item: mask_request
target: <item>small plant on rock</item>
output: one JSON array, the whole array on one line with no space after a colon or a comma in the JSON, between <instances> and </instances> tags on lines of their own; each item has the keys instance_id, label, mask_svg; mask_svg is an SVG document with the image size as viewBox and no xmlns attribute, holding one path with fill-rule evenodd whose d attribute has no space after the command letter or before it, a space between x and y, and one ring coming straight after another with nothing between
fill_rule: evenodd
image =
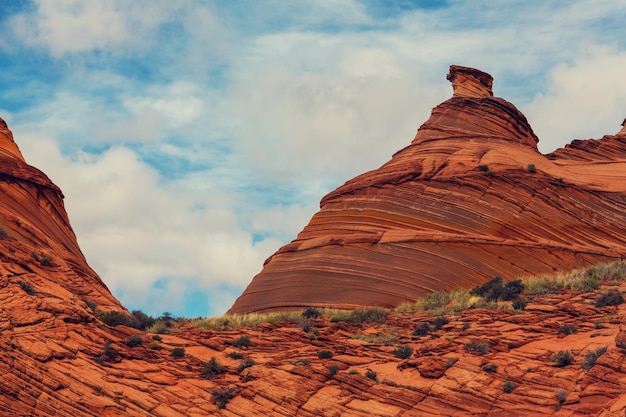
<instances>
[{"instance_id":1,"label":"small plant on rock","mask_svg":"<svg viewBox=\"0 0 626 417\"><path fill-rule=\"evenodd\" d=\"M183 358L185 355L185 349L181 347L176 347L178 348L174 348L169 355L175 358Z\"/></svg>"},{"instance_id":2,"label":"small plant on rock","mask_svg":"<svg viewBox=\"0 0 626 417\"><path fill-rule=\"evenodd\" d=\"M555 396L559 404L559 406L565 402L567 398L567 392L565 389L561 388L560 388L555 391Z\"/></svg>"},{"instance_id":3,"label":"small plant on rock","mask_svg":"<svg viewBox=\"0 0 626 417\"><path fill-rule=\"evenodd\" d=\"M588 370L595 366L597 359L606 352L608 347L605 346L597 348L595 351L588 352L585 356L581 364L581 368Z\"/></svg>"},{"instance_id":4,"label":"small plant on rock","mask_svg":"<svg viewBox=\"0 0 626 417\"><path fill-rule=\"evenodd\" d=\"M476 339L472 339L472 340L464 345L465 352L481 355L485 355L489 353L489 347L488 343Z\"/></svg>"},{"instance_id":5,"label":"small plant on rock","mask_svg":"<svg viewBox=\"0 0 626 417\"><path fill-rule=\"evenodd\" d=\"M238 371L239 372L240 372L247 368L254 366L257 363L251 358L247 358L240 363L237 369Z\"/></svg>"},{"instance_id":6,"label":"small plant on rock","mask_svg":"<svg viewBox=\"0 0 626 417\"><path fill-rule=\"evenodd\" d=\"M237 348L248 347L252 346L252 344L248 335L242 335L237 339L232 342L232 346Z\"/></svg>"},{"instance_id":7,"label":"small plant on rock","mask_svg":"<svg viewBox=\"0 0 626 417\"><path fill-rule=\"evenodd\" d=\"M439 316L435 318L433 322L433 328L437 330L440 330L442 327L450 322L450 321L451 320L444 316Z\"/></svg>"},{"instance_id":8,"label":"small plant on rock","mask_svg":"<svg viewBox=\"0 0 626 417\"><path fill-rule=\"evenodd\" d=\"M413 349L411 346L407 345L401 345L403 346L398 346L393 352L396 357L400 359L406 359L410 357L413 353Z\"/></svg>"},{"instance_id":9,"label":"small plant on rock","mask_svg":"<svg viewBox=\"0 0 626 417\"><path fill-rule=\"evenodd\" d=\"M309 319L314 319L318 318L322 316L322 313L318 308L314 307L308 307L301 313L302 317Z\"/></svg>"},{"instance_id":10,"label":"small plant on rock","mask_svg":"<svg viewBox=\"0 0 626 417\"><path fill-rule=\"evenodd\" d=\"M620 304L624 303L624 299L622 293L618 291L612 290L608 291L598 295L594 303L595 307L600 307L620 305Z\"/></svg>"},{"instance_id":11,"label":"small plant on rock","mask_svg":"<svg viewBox=\"0 0 626 417\"><path fill-rule=\"evenodd\" d=\"M533 174L536 173L536 168L534 164L529 164L527 167L529 173Z\"/></svg>"},{"instance_id":12,"label":"small plant on rock","mask_svg":"<svg viewBox=\"0 0 626 417\"><path fill-rule=\"evenodd\" d=\"M375 371L371 370L368 369L365 374L365 376L373 381L378 382L378 379L377 374Z\"/></svg>"},{"instance_id":13,"label":"small plant on rock","mask_svg":"<svg viewBox=\"0 0 626 417\"><path fill-rule=\"evenodd\" d=\"M24 291L29 295L34 295L36 292L32 284L28 282L22 280L18 280L17 282Z\"/></svg>"},{"instance_id":14,"label":"small plant on rock","mask_svg":"<svg viewBox=\"0 0 626 417\"><path fill-rule=\"evenodd\" d=\"M227 370L219 363L215 357L212 357L205 365L201 372L201 376L206 379L210 379L216 375L222 374Z\"/></svg>"},{"instance_id":15,"label":"small plant on rock","mask_svg":"<svg viewBox=\"0 0 626 417\"><path fill-rule=\"evenodd\" d=\"M162 346L157 342L155 341L153 341L149 344L149 348L153 350L161 350L162 348Z\"/></svg>"},{"instance_id":16,"label":"small plant on rock","mask_svg":"<svg viewBox=\"0 0 626 417\"><path fill-rule=\"evenodd\" d=\"M219 387L221 388L216 388L211 391L212 399L219 409L223 409L227 404L235 395L235 389L231 387Z\"/></svg>"},{"instance_id":17,"label":"small plant on rock","mask_svg":"<svg viewBox=\"0 0 626 417\"><path fill-rule=\"evenodd\" d=\"M143 344L143 339L141 336L137 335L132 335L127 337L125 342L127 346L128 346L132 348L139 346Z\"/></svg>"},{"instance_id":18,"label":"small plant on rock","mask_svg":"<svg viewBox=\"0 0 626 417\"><path fill-rule=\"evenodd\" d=\"M413 336L422 336L427 335L430 331L430 325L427 323L421 323L421 324L413 329Z\"/></svg>"},{"instance_id":19,"label":"small plant on rock","mask_svg":"<svg viewBox=\"0 0 626 417\"><path fill-rule=\"evenodd\" d=\"M228 357L229 357L232 359L242 359L244 355L243 354L242 352L236 351L232 351L228 353Z\"/></svg>"},{"instance_id":20,"label":"small plant on rock","mask_svg":"<svg viewBox=\"0 0 626 417\"><path fill-rule=\"evenodd\" d=\"M333 357L333 353L331 351L325 350L323 350L318 352L318 357L321 359L328 359Z\"/></svg>"},{"instance_id":21,"label":"small plant on rock","mask_svg":"<svg viewBox=\"0 0 626 417\"><path fill-rule=\"evenodd\" d=\"M559 334L567 334L565 335L575 334L577 331L576 327L572 325L564 325L560 327L557 332Z\"/></svg>"},{"instance_id":22,"label":"small plant on rock","mask_svg":"<svg viewBox=\"0 0 626 417\"><path fill-rule=\"evenodd\" d=\"M337 365L330 365L326 367L328 371L330 377L334 376L339 370L339 366Z\"/></svg>"},{"instance_id":23,"label":"small plant on rock","mask_svg":"<svg viewBox=\"0 0 626 417\"><path fill-rule=\"evenodd\" d=\"M486 372L493 373L497 371L498 365L489 363L491 364L485 364L482 368L482 370Z\"/></svg>"},{"instance_id":24,"label":"small plant on rock","mask_svg":"<svg viewBox=\"0 0 626 417\"><path fill-rule=\"evenodd\" d=\"M564 351L562 350L557 353L552 357L552 361L556 363L556 366L561 367L563 367L569 365L573 362L573 358L572 354L568 351Z\"/></svg>"},{"instance_id":25,"label":"small plant on rock","mask_svg":"<svg viewBox=\"0 0 626 417\"><path fill-rule=\"evenodd\" d=\"M511 381L506 381L503 385L503 391L506 393L510 393L514 391L514 390L519 386Z\"/></svg>"}]
</instances>

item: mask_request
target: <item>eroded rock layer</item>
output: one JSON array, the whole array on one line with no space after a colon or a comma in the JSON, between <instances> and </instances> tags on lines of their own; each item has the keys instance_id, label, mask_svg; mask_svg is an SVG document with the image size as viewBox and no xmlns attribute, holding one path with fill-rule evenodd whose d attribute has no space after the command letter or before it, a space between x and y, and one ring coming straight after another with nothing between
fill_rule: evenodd
<instances>
[{"instance_id":1,"label":"eroded rock layer","mask_svg":"<svg viewBox=\"0 0 626 417\"><path fill-rule=\"evenodd\" d=\"M542 155L537 148L537 139L525 117L509 102L492 96L490 75L474 69L452 66L448 78L454 86L454 96L433 109L431 117L421 126L410 145L396 153L388 163L349 181L323 198L320 209L294 241L281 248L265 262L264 267L232 307L230 313L276 310L306 306L323 305L348 308L363 305L393 306L422 296L430 292L479 285L499 275L507 279L561 270L567 270L622 257L626 252L626 132L596 140L577 141L548 155Z\"/></svg>"}]
</instances>

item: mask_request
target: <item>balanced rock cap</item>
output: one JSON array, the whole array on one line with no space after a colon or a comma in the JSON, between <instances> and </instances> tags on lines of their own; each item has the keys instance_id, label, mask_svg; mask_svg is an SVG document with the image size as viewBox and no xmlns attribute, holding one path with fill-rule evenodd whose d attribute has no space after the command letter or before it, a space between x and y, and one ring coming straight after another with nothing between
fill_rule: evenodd
<instances>
[{"instance_id":1,"label":"balanced rock cap","mask_svg":"<svg viewBox=\"0 0 626 417\"><path fill-rule=\"evenodd\" d=\"M453 95L455 97L466 97L481 98L493 96L492 88L493 78L490 74L484 72L473 68L455 65L451 65L446 78L451 82L454 90Z\"/></svg>"}]
</instances>

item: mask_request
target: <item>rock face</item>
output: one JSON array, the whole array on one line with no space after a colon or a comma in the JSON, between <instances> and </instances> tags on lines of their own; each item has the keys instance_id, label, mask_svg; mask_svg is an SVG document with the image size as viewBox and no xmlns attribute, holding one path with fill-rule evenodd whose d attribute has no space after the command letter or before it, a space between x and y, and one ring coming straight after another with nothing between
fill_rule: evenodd
<instances>
[{"instance_id":1,"label":"rock face","mask_svg":"<svg viewBox=\"0 0 626 417\"><path fill-rule=\"evenodd\" d=\"M352 179L323 198L319 210L293 242L282 247L265 262L263 269L234 304L229 313L279 310L307 306L329 306L345 308L367 305L392 306L418 298L430 292L479 285L497 276L507 279L576 268L620 258L626 254L626 131L597 140L576 141L548 155L541 154L537 148L538 139L524 116L509 102L492 96L492 76L474 69L452 65L448 77L454 88L453 97L433 109L431 117L421 126L411 144L398 152L383 166Z\"/></svg>"}]
</instances>

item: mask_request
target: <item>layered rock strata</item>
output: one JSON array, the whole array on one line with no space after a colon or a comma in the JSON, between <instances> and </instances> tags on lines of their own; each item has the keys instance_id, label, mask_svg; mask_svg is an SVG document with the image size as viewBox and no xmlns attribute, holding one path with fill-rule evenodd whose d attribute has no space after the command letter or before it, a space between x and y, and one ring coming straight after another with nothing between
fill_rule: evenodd
<instances>
[{"instance_id":1,"label":"layered rock strata","mask_svg":"<svg viewBox=\"0 0 626 417\"><path fill-rule=\"evenodd\" d=\"M329 306L345 308L367 305L394 306L432 292L479 285L498 275L506 279L575 268L622 257L626 252L626 138L623 132L597 140L577 141L548 155L541 154L537 148L538 139L523 114L507 101L493 96L491 75L474 69L452 65L448 77L454 88L453 97L433 109L431 117L421 126L411 144L393 155L392 159L381 167L352 179L323 198L318 212L292 242L282 247L266 261L261 271L232 306L230 313L277 310L310 306Z\"/></svg>"}]
</instances>

